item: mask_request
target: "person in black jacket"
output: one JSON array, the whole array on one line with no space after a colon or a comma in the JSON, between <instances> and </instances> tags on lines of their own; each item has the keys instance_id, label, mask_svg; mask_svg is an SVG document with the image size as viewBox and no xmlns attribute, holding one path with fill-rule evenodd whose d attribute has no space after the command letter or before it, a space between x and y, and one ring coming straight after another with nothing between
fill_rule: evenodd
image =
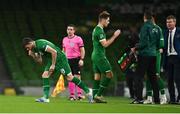
<instances>
[{"instance_id":1,"label":"person in black jacket","mask_svg":"<svg viewBox=\"0 0 180 114\"><path fill-rule=\"evenodd\" d=\"M132 50L136 50L135 49L138 51L138 63L136 71L135 80L135 93L136 99L131 103L134 104L143 104L143 98L142 94L143 90L143 82L144 76L146 72L152 86L154 98L154 102L157 103L159 103L159 91L157 82L156 69L156 54L158 47L160 39L159 38L160 33L159 33L157 28L155 27L153 22L152 21L152 12L150 11L146 11L144 14L144 23L142 27L141 28L139 41L138 45L135 46L137 47Z\"/></svg>"}]
</instances>

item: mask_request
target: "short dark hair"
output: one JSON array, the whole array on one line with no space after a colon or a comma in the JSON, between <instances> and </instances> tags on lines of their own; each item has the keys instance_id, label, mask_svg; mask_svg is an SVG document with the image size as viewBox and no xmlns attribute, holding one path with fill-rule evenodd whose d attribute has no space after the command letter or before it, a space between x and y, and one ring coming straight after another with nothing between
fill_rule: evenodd
<instances>
[{"instance_id":1,"label":"short dark hair","mask_svg":"<svg viewBox=\"0 0 180 114\"><path fill-rule=\"evenodd\" d=\"M152 17L156 18L157 14L154 10L152 13Z\"/></svg>"},{"instance_id":2,"label":"short dark hair","mask_svg":"<svg viewBox=\"0 0 180 114\"><path fill-rule=\"evenodd\" d=\"M72 27L75 27L75 25L73 24L68 24L67 28L68 26Z\"/></svg>"},{"instance_id":3,"label":"short dark hair","mask_svg":"<svg viewBox=\"0 0 180 114\"><path fill-rule=\"evenodd\" d=\"M108 19L106 18L110 17L110 13L106 12L108 11L104 11L100 13L99 16L99 20L104 19Z\"/></svg>"},{"instance_id":4,"label":"short dark hair","mask_svg":"<svg viewBox=\"0 0 180 114\"><path fill-rule=\"evenodd\" d=\"M174 15L171 15L167 16L166 20L173 19L175 21L176 21L176 17Z\"/></svg>"},{"instance_id":5,"label":"short dark hair","mask_svg":"<svg viewBox=\"0 0 180 114\"><path fill-rule=\"evenodd\" d=\"M72 28L76 29L76 26L73 24L68 24L67 28L68 27L74 27Z\"/></svg>"},{"instance_id":6,"label":"short dark hair","mask_svg":"<svg viewBox=\"0 0 180 114\"><path fill-rule=\"evenodd\" d=\"M152 11L148 10L147 9L144 13L144 16L147 17L145 18L149 20L152 19L153 14Z\"/></svg>"},{"instance_id":7,"label":"short dark hair","mask_svg":"<svg viewBox=\"0 0 180 114\"><path fill-rule=\"evenodd\" d=\"M23 37L22 44L24 48L27 44L28 44L33 41L30 37L25 37L24 39Z\"/></svg>"}]
</instances>

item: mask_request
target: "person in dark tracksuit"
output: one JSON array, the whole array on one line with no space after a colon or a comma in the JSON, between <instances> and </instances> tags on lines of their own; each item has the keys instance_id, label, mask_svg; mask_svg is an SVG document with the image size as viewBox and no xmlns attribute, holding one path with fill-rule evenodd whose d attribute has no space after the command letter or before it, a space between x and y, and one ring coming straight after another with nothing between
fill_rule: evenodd
<instances>
[{"instance_id":1,"label":"person in dark tracksuit","mask_svg":"<svg viewBox=\"0 0 180 114\"><path fill-rule=\"evenodd\" d=\"M143 95L142 97L143 89L143 79L146 72L152 86L154 98L154 102L157 103L159 103L159 92L157 80L156 71L156 59L157 51L159 48L160 36L159 38L160 33L153 23L152 20L152 14L150 11L146 11L144 14L144 23L142 27L141 28L139 42L136 46L136 47L132 49L133 51L137 50L138 52L138 60L137 67L134 80L135 82L135 93L136 99L131 103L134 104L143 104Z\"/></svg>"},{"instance_id":2,"label":"person in dark tracksuit","mask_svg":"<svg viewBox=\"0 0 180 114\"><path fill-rule=\"evenodd\" d=\"M133 64L129 67L125 73L126 79L126 83L129 90L130 98L134 99L135 98L135 94L134 81L134 77L136 68L136 64L135 63Z\"/></svg>"},{"instance_id":3,"label":"person in dark tracksuit","mask_svg":"<svg viewBox=\"0 0 180 114\"><path fill-rule=\"evenodd\" d=\"M164 39L161 27L159 27L155 22L155 20L156 16L154 12L153 17L153 19L152 19L155 25L160 32L160 40L159 44L160 42L159 46L160 48L161 49L157 50L156 63L156 73L157 77L158 85L160 92L160 104L166 104L167 102L167 100L165 90L165 85L163 79L161 77L161 71L160 71L162 64L161 65L162 61L162 57L161 57L163 52L164 44ZM144 102L144 104L153 104L153 99L152 97L153 93L151 84L148 78L146 80L146 92L147 98Z\"/></svg>"},{"instance_id":4,"label":"person in dark tracksuit","mask_svg":"<svg viewBox=\"0 0 180 114\"><path fill-rule=\"evenodd\" d=\"M134 99L135 98L135 94L134 81L134 77L136 69L136 63L133 63L127 70L125 73L127 86L129 90L130 96L130 98ZM139 36L137 31L137 27L133 26L132 26L129 31L130 33L127 38L128 40L128 45L129 43L128 48L128 49L131 48L133 48L139 40Z\"/></svg>"}]
</instances>

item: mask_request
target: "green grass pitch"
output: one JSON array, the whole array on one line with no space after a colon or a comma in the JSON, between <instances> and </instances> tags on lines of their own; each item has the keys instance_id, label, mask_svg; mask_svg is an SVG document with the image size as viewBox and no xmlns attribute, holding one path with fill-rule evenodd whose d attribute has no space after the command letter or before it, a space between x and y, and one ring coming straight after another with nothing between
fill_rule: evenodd
<instances>
[{"instance_id":1,"label":"green grass pitch","mask_svg":"<svg viewBox=\"0 0 180 114\"><path fill-rule=\"evenodd\" d=\"M82 101L68 101L67 98L61 97L54 98L50 98L51 102L49 103L38 103L33 100L37 97L27 96L0 96L0 113L48 113L59 113L57 112L66 113L126 113L124 112L132 113L130 112L143 113L149 112L154 113L152 112L161 113L167 113L174 112L179 113L180 111L180 105L152 105L132 104L128 104L132 101L131 100L127 98L117 97L108 97L105 99L109 102L106 104L89 104L86 99Z\"/></svg>"}]
</instances>

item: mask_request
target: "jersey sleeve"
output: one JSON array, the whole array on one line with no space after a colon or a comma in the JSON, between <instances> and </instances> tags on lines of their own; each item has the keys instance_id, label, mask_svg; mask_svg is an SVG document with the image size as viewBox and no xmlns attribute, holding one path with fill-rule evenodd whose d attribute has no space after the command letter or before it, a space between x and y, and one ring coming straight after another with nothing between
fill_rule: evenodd
<instances>
[{"instance_id":1,"label":"jersey sleeve","mask_svg":"<svg viewBox=\"0 0 180 114\"><path fill-rule=\"evenodd\" d=\"M44 43L41 43L37 44L37 49L42 52L45 52L47 48L48 45Z\"/></svg>"},{"instance_id":2,"label":"jersey sleeve","mask_svg":"<svg viewBox=\"0 0 180 114\"><path fill-rule=\"evenodd\" d=\"M63 48L65 48L65 38L63 38L62 45Z\"/></svg>"},{"instance_id":3,"label":"jersey sleeve","mask_svg":"<svg viewBox=\"0 0 180 114\"><path fill-rule=\"evenodd\" d=\"M79 37L78 44L79 47L84 47L84 43L81 37Z\"/></svg>"},{"instance_id":4,"label":"jersey sleeve","mask_svg":"<svg viewBox=\"0 0 180 114\"><path fill-rule=\"evenodd\" d=\"M163 35L162 30L163 29L159 28L160 30L160 48L164 48L164 36Z\"/></svg>"},{"instance_id":5,"label":"jersey sleeve","mask_svg":"<svg viewBox=\"0 0 180 114\"><path fill-rule=\"evenodd\" d=\"M48 46L49 45L45 44L40 48L41 49L39 50L46 51Z\"/></svg>"},{"instance_id":6,"label":"jersey sleeve","mask_svg":"<svg viewBox=\"0 0 180 114\"><path fill-rule=\"evenodd\" d=\"M97 34L96 34L99 41L99 42L105 39L106 39L106 37L102 29L98 29L97 32Z\"/></svg>"}]
</instances>

